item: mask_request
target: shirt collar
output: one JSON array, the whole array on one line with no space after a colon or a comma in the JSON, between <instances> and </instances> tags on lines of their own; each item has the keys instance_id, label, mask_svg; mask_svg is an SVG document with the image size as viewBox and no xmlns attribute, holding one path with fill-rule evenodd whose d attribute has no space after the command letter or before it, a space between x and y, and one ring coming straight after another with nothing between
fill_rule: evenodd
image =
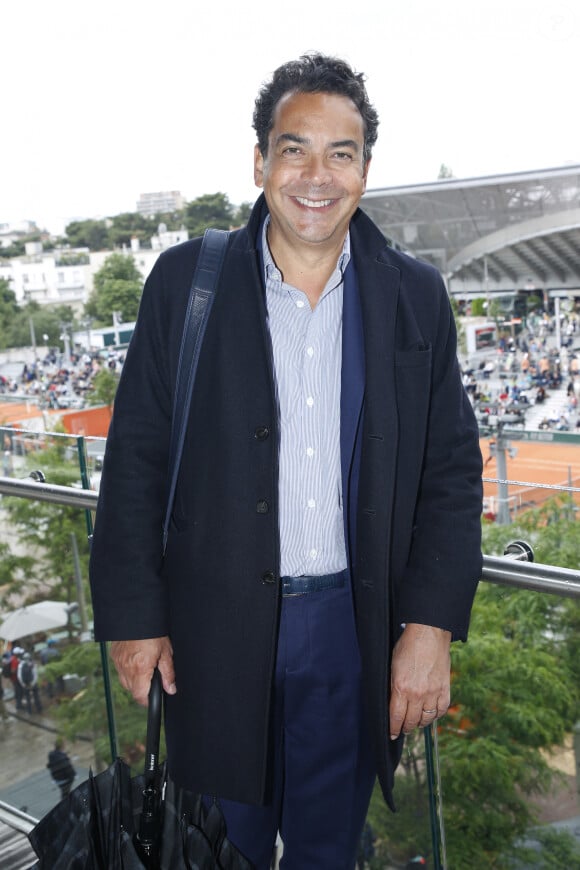
<instances>
[{"instance_id":1,"label":"shirt collar","mask_svg":"<svg viewBox=\"0 0 580 870\"><path fill-rule=\"evenodd\" d=\"M275 279L277 275L280 278L280 273L273 259L269 246L267 236L267 231L270 220L270 215L268 214L264 221L262 229L262 250L264 266L264 273L265 279ZM348 230L344 242L343 247L337 262L337 268L340 272L342 278L350 260L351 255L350 230Z\"/></svg>"}]
</instances>

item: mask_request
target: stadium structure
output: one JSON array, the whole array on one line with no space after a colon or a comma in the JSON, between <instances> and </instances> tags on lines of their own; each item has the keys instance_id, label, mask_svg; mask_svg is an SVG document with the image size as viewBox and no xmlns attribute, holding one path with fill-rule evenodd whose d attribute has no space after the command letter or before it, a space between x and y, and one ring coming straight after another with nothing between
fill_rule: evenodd
<instances>
[{"instance_id":1,"label":"stadium structure","mask_svg":"<svg viewBox=\"0 0 580 870\"><path fill-rule=\"evenodd\" d=\"M568 165L563 167L467 179L448 178L429 183L370 190L363 196L362 207L396 246L435 265L445 277L450 294L461 301L477 297L516 296L523 294L542 295L546 303L552 298L580 297L580 165Z\"/></svg>"}]
</instances>

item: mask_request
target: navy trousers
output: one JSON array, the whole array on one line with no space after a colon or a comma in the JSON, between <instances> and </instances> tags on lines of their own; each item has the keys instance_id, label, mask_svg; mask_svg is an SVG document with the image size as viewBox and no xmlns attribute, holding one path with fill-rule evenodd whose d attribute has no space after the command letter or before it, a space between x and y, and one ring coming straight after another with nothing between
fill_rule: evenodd
<instances>
[{"instance_id":1,"label":"navy trousers","mask_svg":"<svg viewBox=\"0 0 580 870\"><path fill-rule=\"evenodd\" d=\"M362 712L360 658L355 629L350 585L341 588L283 598L277 659L274 701L274 779L273 798L270 805L261 807L220 800L227 826L228 837L253 864L257 870L269 870L277 833L281 834L284 846L281 867L285 870L352 870L375 778L375 769Z\"/></svg>"}]
</instances>

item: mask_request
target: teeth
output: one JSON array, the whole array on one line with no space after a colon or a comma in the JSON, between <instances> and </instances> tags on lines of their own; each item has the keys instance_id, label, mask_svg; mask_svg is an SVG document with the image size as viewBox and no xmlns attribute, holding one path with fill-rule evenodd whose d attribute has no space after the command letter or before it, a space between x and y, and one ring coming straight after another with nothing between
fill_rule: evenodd
<instances>
[{"instance_id":1,"label":"teeth","mask_svg":"<svg viewBox=\"0 0 580 870\"><path fill-rule=\"evenodd\" d=\"M297 201L301 204L308 207L315 208L319 208L324 207L330 205L332 201L331 199L323 200L312 200L301 197L296 197Z\"/></svg>"}]
</instances>

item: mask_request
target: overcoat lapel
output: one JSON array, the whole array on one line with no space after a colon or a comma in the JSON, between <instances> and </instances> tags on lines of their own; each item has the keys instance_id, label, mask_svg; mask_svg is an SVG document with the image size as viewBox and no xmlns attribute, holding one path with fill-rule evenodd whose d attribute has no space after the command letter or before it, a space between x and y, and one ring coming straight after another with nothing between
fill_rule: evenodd
<instances>
[{"instance_id":1,"label":"overcoat lapel","mask_svg":"<svg viewBox=\"0 0 580 870\"><path fill-rule=\"evenodd\" d=\"M365 554L373 553L369 576L360 579L371 584L383 581L385 567L388 563L388 553L384 549L389 546L393 499L396 489L398 441L398 412L396 382L396 334L400 276L399 270L389 265L380 255L368 262L364 270L359 270L359 288L365 347L365 385L364 424L362 431L361 460L357 517L357 539ZM410 395L402 400L414 401Z\"/></svg>"},{"instance_id":2,"label":"overcoat lapel","mask_svg":"<svg viewBox=\"0 0 580 870\"><path fill-rule=\"evenodd\" d=\"M376 252L373 257L357 257L356 230L353 237L355 255L346 271L343 308L343 345L341 411L341 456L347 544L352 565L356 559L357 527L362 516L368 520L370 516L383 521L367 522L363 518L361 542L366 553L369 543L374 552L378 544L383 566L388 536L384 530L389 529L396 474L398 420L395 375L395 335L400 273ZM381 541L375 540L374 531L381 528ZM355 262L364 264L356 269Z\"/></svg>"},{"instance_id":3,"label":"overcoat lapel","mask_svg":"<svg viewBox=\"0 0 580 870\"><path fill-rule=\"evenodd\" d=\"M354 475L355 495L351 498L352 471L355 466L355 440L361 419L363 402L365 374L364 367L364 338L357 277L352 257L344 274L342 341L341 400L340 442L341 450L341 465L345 538L350 564L355 556L352 552L356 523L355 511L356 505L356 487L358 483L358 474Z\"/></svg>"}]
</instances>

